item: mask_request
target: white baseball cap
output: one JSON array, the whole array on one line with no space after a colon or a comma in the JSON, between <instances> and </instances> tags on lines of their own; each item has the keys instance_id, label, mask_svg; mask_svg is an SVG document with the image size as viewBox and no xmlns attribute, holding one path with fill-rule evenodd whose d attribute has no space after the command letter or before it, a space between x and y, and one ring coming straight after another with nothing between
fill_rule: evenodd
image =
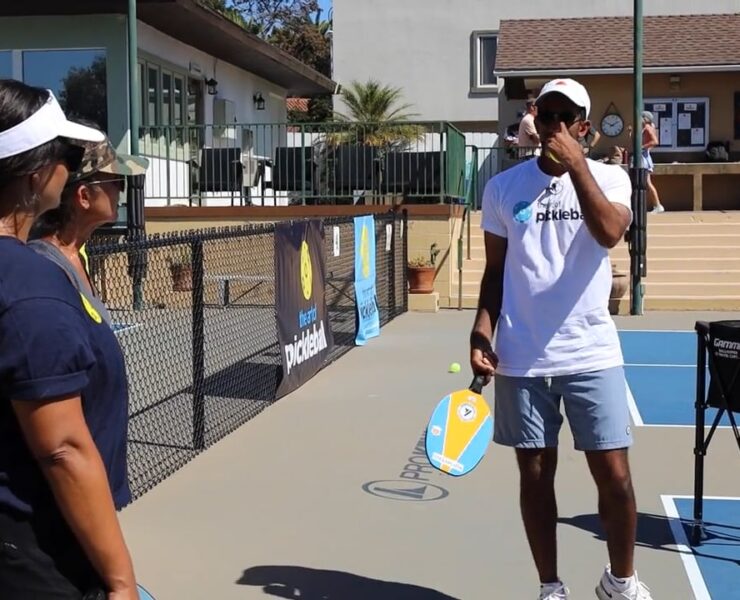
<instances>
[{"instance_id":1,"label":"white baseball cap","mask_svg":"<svg viewBox=\"0 0 740 600\"><path fill-rule=\"evenodd\" d=\"M585 109L587 119L590 113L591 103L590 98L586 89L583 85L572 79L565 78L550 81L543 86L537 99L537 104L545 96L552 93L558 93L563 95L573 102L577 106Z\"/></svg>"},{"instance_id":2,"label":"white baseball cap","mask_svg":"<svg viewBox=\"0 0 740 600\"><path fill-rule=\"evenodd\" d=\"M58 137L62 137L83 142L101 142L106 139L104 133L96 129L69 121L51 90L48 90L49 96L47 102L27 119L7 130L0 132L0 159L20 154L38 147Z\"/></svg>"}]
</instances>

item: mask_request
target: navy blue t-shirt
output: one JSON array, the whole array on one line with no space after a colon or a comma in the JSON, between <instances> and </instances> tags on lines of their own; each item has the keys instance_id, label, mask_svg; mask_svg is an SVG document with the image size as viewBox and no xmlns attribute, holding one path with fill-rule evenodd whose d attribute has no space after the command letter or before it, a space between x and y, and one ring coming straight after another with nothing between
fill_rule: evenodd
<instances>
[{"instance_id":1,"label":"navy blue t-shirt","mask_svg":"<svg viewBox=\"0 0 740 600\"><path fill-rule=\"evenodd\" d=\"M128 391L123 355L113 332L92 307L85 307L79 294L60 267L13 237L0 237L0 510L5 506L28 514L54 508L55 502L49 485L26 445L10 401L31 401L81 395L85 419L104 463L116 507L120 508L130 501L126 462L126 441L128 421Z\"/></svg>"}]
</instances>

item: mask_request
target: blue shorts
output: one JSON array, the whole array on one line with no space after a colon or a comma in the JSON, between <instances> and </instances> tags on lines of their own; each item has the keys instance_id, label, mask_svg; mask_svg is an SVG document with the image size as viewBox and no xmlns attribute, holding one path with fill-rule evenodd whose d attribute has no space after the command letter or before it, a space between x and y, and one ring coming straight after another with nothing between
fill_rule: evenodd
<instances>
[{"instance_id":1,"label":"blue shorts","mask_svg":"<svg viewBox=\"0 0 740 600\"><path fill-rule=\"evenodd\" d=\"M627 386L622 366L599 371L548 378L542 377L513 377L498 375L494 377L495 394L494 401L494 441L499 444L519 448L533 448L556 447L563 418L560 408L561 398L573 434L576 450L588 451L627 448L633 444L627 395Z\"/></svg>"}]
</instances>

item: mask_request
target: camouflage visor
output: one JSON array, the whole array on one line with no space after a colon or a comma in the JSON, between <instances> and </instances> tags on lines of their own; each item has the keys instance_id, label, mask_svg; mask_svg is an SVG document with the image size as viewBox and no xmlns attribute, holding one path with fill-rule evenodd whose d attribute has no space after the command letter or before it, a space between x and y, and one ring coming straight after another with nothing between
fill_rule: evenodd
<instances>
[{"instance_id":1,"label":"camouflage visor","mask_svg":"<svg viewBox=\"0 0 740 600\"><path fill-rule=\"evenodd\" d=\"M79 169L70 176L69 183L75 182L89 178L96 173L104 173L128 176L145 174L148 166L148 160L144 158L116 152L110 141L106 138L103 142L95 143L84 143L85 152Z\"/></svg>"}]
</instances>

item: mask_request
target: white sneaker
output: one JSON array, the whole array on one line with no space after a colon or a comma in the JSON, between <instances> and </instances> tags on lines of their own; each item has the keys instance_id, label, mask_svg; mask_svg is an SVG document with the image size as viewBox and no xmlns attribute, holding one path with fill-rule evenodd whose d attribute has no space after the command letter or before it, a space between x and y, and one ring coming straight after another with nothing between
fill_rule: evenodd
<instances>
[{"instance_id":1,"label":"white sneaker","mask_svg":"<svg viewBox=\"0 0 740 600\"><path fill-rule=\"evenodd\" d=\"M569 596L569 589L561 582L557 583L541 585L539 600L566 600Z\"/></svg>"},{"instance_id":2,"label":"white sneaker","mask_svg":"<svg viewBox=\"0 0 740 600\"><path fill-rule=\"evenodd\" d=\"M653 600L649 588L643 583L639 581L636 571L634 574L627 589L623 591L618 590L613 581L610 572L610 567L607 566L595 591L597 597L601 600Z\"/></svg>"},{"instance_id":3,"label":"white sneaker","mask_svg":"<svg viewBox=\"0 0 740 600\"><path fill-rule=\"evenodd\" d=\"M658 204L658 205L649 211L654 214L659 214L665 212L665 209L662 204Z\"/></svg>"}]
</instances>

